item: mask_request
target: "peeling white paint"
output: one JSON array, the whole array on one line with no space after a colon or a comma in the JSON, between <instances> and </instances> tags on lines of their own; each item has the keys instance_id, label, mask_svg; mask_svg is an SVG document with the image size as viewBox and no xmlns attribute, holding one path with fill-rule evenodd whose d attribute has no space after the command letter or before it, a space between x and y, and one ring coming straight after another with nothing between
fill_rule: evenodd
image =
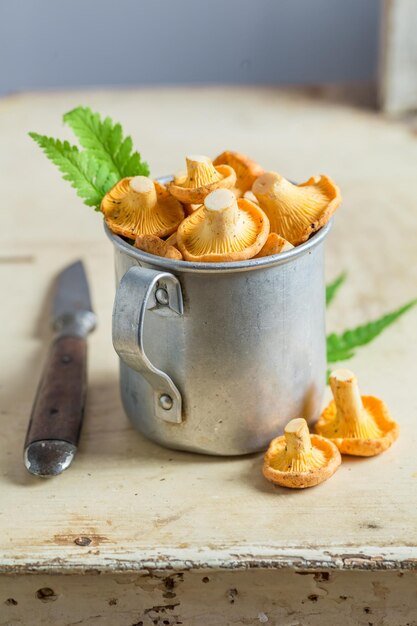
<instances>
[{"instance_id":1,"label":"peeling white paint","mask_svg":"<svg viewBox=\"0 0 417 626\"><path fill-rule=\"evenodd\" d=\"M163 551L144 549L133 551L107 550L105 543L96 555L91 551L74 556L74 550L58 549L54 548L34 559L16 552L13 558L3 558L0 567L0 572L24 572L31 571L65 573L83 572L93 569L105 573L149 571L154 569L161 570L225 569L233 570L246 569L295 569L306 570L319 568L341 570L417 570L417 547L390 546L386 548L376 547L354 547L338 546L331 549L281 548L270 546L257 546L249 552L246 546L234 546L228 549L199 548L173 548Z\"/></svg>"},{"instance_id":2,"label":"peeling white paint","mask_svg":"<svg viewBox=\"0 0 417 626\"><path fill-rule=\"evenodd\" d=\"M261 612L262 613L258 613L258 619L260 623L267 623L269 620L268 616L265 613Z\"/></svg>"}]
</instances>

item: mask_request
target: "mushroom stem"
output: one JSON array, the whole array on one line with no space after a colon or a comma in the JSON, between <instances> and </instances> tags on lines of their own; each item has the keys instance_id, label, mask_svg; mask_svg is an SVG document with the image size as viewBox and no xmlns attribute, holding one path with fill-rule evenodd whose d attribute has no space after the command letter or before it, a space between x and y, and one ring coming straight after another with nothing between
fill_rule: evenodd
<instances>
[{"instance_id":1,"label":"mushroom stem","mask_svg":"<svg viewBox=\"0 0 417 626\"><path fill-rule=\"evenodd\" d=\"M306 421L301 418L297 418L290 421L286 426L284 432L288 454L295 457L301 455L307 455L311 453L312 448L310 436Z\"/></svg>"},{"instance_id":2,"label":"mushroom stem","mask_svg":"<svg viewBox=\"0 0 417 626\"><path fill-rule=\"evenodd\" d=\"M337 412L336 416L337 428L336 432L338 437L350 437L367 439L381 437L381 431L370 414L365 410L360 393L357 379L354 373L347 369L340 369L331 373L329 380L330 386L333 394Z\"/></svg>"},{"instance_id":3,"label":"mushroom stem","mask_svg":"<svg viewBox=\"0 0 417 626\"><path fill-rule=\"evenodd\" d=\"M325 462L325 457L322 451L312 446L309 430L306 420L302 418L297 418L290 421L286 426L284 430L285 441L286 445L283 453L275 458L273 465L274 469L285 471L300 472L307 471L308 469L321 467Z\"/></svg>"},{"instance_id":4,"label":"mushroom stem","mask_svg":"<svg viewBox=\"0 0 417 626\"><path fill-rule=\"evenodd\" d=\"M188 188L198 188L211 183L220 181L222 177L217 171L209 157L201 155L186 156L187 173L187 177L182 186Z\"/></svg>"},{"instance_id":5,"label":"mushroom stem","mask_svg":"<svg viewBox=\"0 0 417 626\"><path fill-rule=\"evenodd\" d=\"M157 205L157 195L155 186L152 180L144 176L135 176L130 181L130 187L137 195L137 207L144 211L151 210Z\"/></svg>"},{"instance_id":6,"label":"mushroom stem","mask_svg":"<svg viewBox=\"0 0 417 626\"><path fill-rule=\"evenodd\" d=\"M217 236L222 238L227 237L230 233L230 227L236 224L239 218L238 208L236 196L230 190L224 189L219 189L208 195L205 201L205 209L207 220L207 224Z\"/></svg>"},{"instance_id":7,"label":"mushroom stem","mask_svg":"<svg viewBox=\"0 0 417 626\"><path fill-rule=\"evenodd\" d=\"M254 204L246 200L241 199L237 200L231 189L219 188L206 195L204 199L204 205L195 211L180 224L177 233L178 247L182 253L185 260L209 262L239 261L253 257L265 243L269 230L269 222L262 210Z\"/></svg>"}]
</instances>

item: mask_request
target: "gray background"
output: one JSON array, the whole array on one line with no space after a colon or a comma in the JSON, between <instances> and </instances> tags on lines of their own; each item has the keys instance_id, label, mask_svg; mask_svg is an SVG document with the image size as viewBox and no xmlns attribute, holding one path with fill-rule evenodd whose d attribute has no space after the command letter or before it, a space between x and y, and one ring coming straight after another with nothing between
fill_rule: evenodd
<instances>
[{"instance_id":1,"label":"gray background","mask_svg":"<svg viewBox=\"0 0 417 626\"><path fill-rule=\"evenodd\" d=\"M309 83L370 80L376 77L380 0L48 0L0 0L0 94L22 90L82 86L205 83L256 84Z\"/></svg>"}]
</instances>

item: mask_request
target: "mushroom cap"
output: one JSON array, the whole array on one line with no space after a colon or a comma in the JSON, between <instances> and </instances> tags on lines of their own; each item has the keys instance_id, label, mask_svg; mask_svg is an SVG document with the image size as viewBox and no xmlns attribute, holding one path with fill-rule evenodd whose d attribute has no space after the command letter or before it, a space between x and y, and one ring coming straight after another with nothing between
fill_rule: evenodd
<instances>
[{"instance_id":1,"label":"mushroom cap","mask_svg":"<svg viewBox=\"0 0 417 626\"><path fill-rule=\"evenodd\" d=\"M240 153L232 151L225 151L214 159L213 164L216 166L225 164L232 167L236 174L236 187L239 191L241 195L250 190L257 177L264 173L263 169L259 164Z\"/></svg>"},{"instance_id":2,"label":"mushroom cap","mask_svg":"<svg viewBox=\"0 0 417 626\"><path fill-rule=\"evenodd\" d=\"M184 217L184 211L180 202L170 195L165 186L146 177L139 176L124 178L114 185L104 197L101 204L101 208L108 226L115 233L134 240L139 234L148 234L163 237L169 235L175 231Z\"/></svg>"},{"instance_id":3,"label":"mushroom cap","mask_svg":"<svg viewBox=\"0 0 417 626\"><path fill-rule=\"evenodd\" d=\"M307 181L299 185L294 185L276 172L266 172L253 183L252 191L256 196L261 207L269 218L271 226L271 232L275 232L283 237L295 246L307 240L311 234L319 229L327 223L340 204L341 198L339 189L329 177L323 175L311 178Z\"/></svg>"},{"instance_id":4,"label":"mushroom cap","mask_svg":"<svg viewBox=\"0 0 417 626\"><path fill-rule=\"evenodd\" d=\"M309 435L306 420L299 418L290 421L285 428L284 435L272 440L266 453L262 470L265 477L270 481L285 487L301 489L317 485L331 477L335 472L341 463L341 458L339 450L330 440L315 434ZM306 430L306 434L311 445L311 450L306 454L301 453L294 455L289 452L288 435L302 429Z\"/></svg>"},{"instance_id":5,"label":"mushroom cap","mask_svg":"<svg viewBox=\"0 0 417 626\"><path fill-rule=\"evenodd\" d=\"M182 174L178 173L175 177L173 182L168 185L169 192L180 201L186 204L201 204L209 193L218 188L232 188L236 181L236 175L233 169L227 165L221 165L214 167L209 157L202 155L191 155L186 157L187 167L187 173Z\"/></svg>"},{"instance_id":6,"label":"mushroom cap","mask_svg":"<svg viewBox=\"0 0 417 626\"><path fill-rule=\"evenodd\" d=\"M275 233L270 233L265 244L255 258L259 258L272 255L278 254L282 252L287 251L295 247L286 240L280 236Z\"/></svg>"},{"instance_id":7,"label":"mushroom cap","mask_svg":"<svg viewBox=\"0 0 417 626\"><path fill-rule=\"evenodd\" d=\"M342 454L358 456L375 456L389 448L399 435L399 425L390 416L388 408L381 399L371 396L361 396L364 410L368 419L362 428L361 436L340 436L340 424L336 419L337 413L336 404L333 399L322 413L315 426L315 431L335 444Z\"/></svg>"},{"instance_id":8,"label":"mushroom cap","mask_svg":"<svg viewBox=\"0 0 417 626\"><path fill-rule=\"evenodd\" d=\"M256 197L251 190L246 192L243 195L244 198L258 205L259 205L259 203Z\"/></svg>"},{"instance_id":9,"label":"mushroom cap","mask_svg":"<svg viewBox=\"0 0 417 626\"><path fill-rule=\"evenodd\" d=\"M156 236L152 235L138 235L134 243L134 247L153 255L177 260L182 260L182 255L178 249Z\"/></svg>"},{"instance_id":10,"label":"mushroom cap","mask_svg":"<svg viewBox=\"0 0 417 626\"><path fill-rule=\"evenodd\" d=\"M191 214L202 206L202 204L194 204L182 203L183 205L184 211L186 216L192 215Z\"/></svg>"},{"instance_id":11,"label":"mushroom cap","mask_svg":"<svg viewBox=\"0 0 417 626\"><path fill-rule=\"evenodd\" d=\"M269 222L262 210L256 205L247 200L241 199L237 200L232 191L225 189L218 189L207 196L202 207L195 211L180 224L177 233L177 245L185 260L196 262L221 262L242 260L252 258L263 246L269 234Z\"/></svg>"}]
</instances>

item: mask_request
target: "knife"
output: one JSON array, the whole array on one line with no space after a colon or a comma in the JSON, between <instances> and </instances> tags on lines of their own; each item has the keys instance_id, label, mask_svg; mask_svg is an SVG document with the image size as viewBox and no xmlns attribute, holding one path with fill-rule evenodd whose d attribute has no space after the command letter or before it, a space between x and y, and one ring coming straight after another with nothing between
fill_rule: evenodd
<instances>
[{"instance_id":1,"label":"knife","mask_svg":"<svg viewBox=\"0 0 417 626\"><path fill-rule=\"evenodd\" d=\"M77 261L63 270L57 277L52 310L52 324L55 334L38 388L32 411L24 446L24 463L30 473L44 477L57 475L69 467L76 453L82 424L86 392L86 341L87 335L96 327L96 316L92 309L88 285L84 267L81 261Z\"/></svg>"}]
</instances>

